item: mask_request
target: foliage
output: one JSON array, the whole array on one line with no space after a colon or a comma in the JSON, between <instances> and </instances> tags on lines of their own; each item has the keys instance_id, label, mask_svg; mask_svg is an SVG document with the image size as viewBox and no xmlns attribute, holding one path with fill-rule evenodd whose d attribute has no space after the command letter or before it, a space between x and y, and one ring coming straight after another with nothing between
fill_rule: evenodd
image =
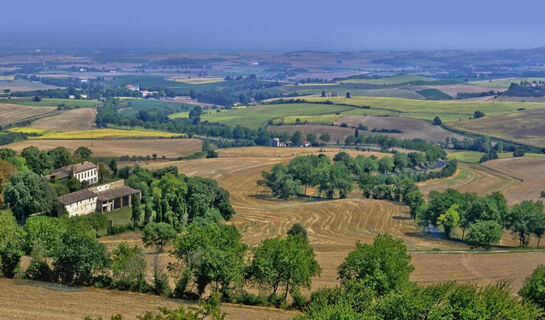
<instances>
[{"instance_id":1,"label":"foliage","mask_svg":"<svg viewBox=\"0 0 545 320\"><path fill-rule=\"evenodd\" d=\"M162 252L165 245L171 240L175 238L176 232L171 225L162 222L156 223L152 222L145 226L143 232L143 242L146 247L154 247L159 251L157 252Z\"/></svg>"},{"instance_id":2,"label":"foliage","mask_svg":"<svg viewBox=\"0 0 545 320\"><path fill-rule=\"evenodd\" d=\"M53 210L57 202L57 197L55 192L51 186L42 178L33 172L25 171L15 172L11 177L9 181L4 188L4 197L5 201L10 207L14 214L22 221L30 214L39 212L44 213L48 213Z\"/></svg>"},{"instance_id":3,"label":"foliage","mask_svg":"<svg viewBox=\"0 0 545 320\"><path fill-rule=\"evenodd\" d=\"M410 263L411 257L407 252L406 248L401 239L396 239L387 234L380 234L375 237L373 244L365 244L357 243L354 251L350 252L338 269L339 277L342 284L352 280L361 280L370 288L378 294L383 295L393 290L399 290L408 284L410 273L415 269Z\"/></svg>"},{"instance_id":4,"label":"foliage","mask_svg":"<svg viewBox=\"0 0 545 320\"><path fill-rule=\"evenodd\" d=\"M545 216L543 204L541 201L531 201L525 200L513 207L509 215L507 215L506 227L512 230L512 232L519 237L520 246L527 246L529 242L531 234L539 234L541 230L545 228Z\"/></svg>"},{"instance_id":5,"label":"foliage","mask_svg":"<svg viewBox=\"0 0 545 320\"><path fill-rule=\"evenodd\" d=\"M193 275L192 277L197 285L198 295L202 296L207 286L213 282L215 284L212 290L228 296L233 286L240 284L243 278L244 262L244 258L247 248L241 241L241 236L234 226L207 224L201 225L193 224L188 227L187 231L179 235L175 243L175 252L177 256L191 271Z\"/></svg>"},{"instance_id":6,"label":"foliage","mask_svg":"<svg viewBox=\"0 0 545 320\"><path fill-rule=\"evenodd\" d=\"M450 238L451 236L452 229L457 226L460 219L460 213L458 212L459 206L459 205L455 203L443 214L442 214L438 217L437 224L443 226L445 233L446 238Z\"/></svg>"},{"instance_id":7,"label":"foliage","mask_svg":"<svg viewBox=\"0 0 545 320\"><path fill-rule=\"evenodd\" d=\"M491 220L485 221L478 221L470 225L467 237L463 240L472 248L476 248L481 247L487 250L491 248L491 244L496 243L500 240L502 234L502 230L501 226L498 222Z\"/></svg>"},{"instance_id":8,"label":"foliage","mask_svg":"<svg viewBox=\"0 0 545 320\"><path fill-rule=\"evenodd\" d=\"M270 173L263 171L262 174L263 180L257 181L258 185L263 185L268 187L271 189L273 196L286 200L293 196L297 195L300 191L301 187L301 180L294 179L292 175L288 173L288 169L282 164L277 164L272 168Z\"/></svg>"},{"instance_id":9,"label":"foliage","mask_svg":"<svg viewBox=\"0 0 545 320\"><path fill-rule=\"evenodd\" d=\"M530 301L534 303L544 309L545 309L545 266L541 265L535 269L531 275L527 277L522 288L519 293L525 300Z\"/></svg>"},{"instance_id":10,"label":"foliage","mask_svg":"<svg viewBox=\"0 0 545 320\"><path fill-rule=\"evenodd\" d=\"M1 273L4 277L11 278L16 274L19 264L20 258L24 253L24 231L17 223L10 211L0 211L0 269Z\"/></svg>"},{"instance_id":11,"label":"foliage","mask_svg":"<svg viewBox=\"0 0 545 320\"><path fill-rule=\"evenodd\" d=\"M112 278L114 286L119 289L141 292L146 292L150 290L149 286L145 280L145 276L147 264L141 249L137 246L131 247L125 242L121 242L111 253L112 265L111 263Z\"/></svg>"}]
</instances>

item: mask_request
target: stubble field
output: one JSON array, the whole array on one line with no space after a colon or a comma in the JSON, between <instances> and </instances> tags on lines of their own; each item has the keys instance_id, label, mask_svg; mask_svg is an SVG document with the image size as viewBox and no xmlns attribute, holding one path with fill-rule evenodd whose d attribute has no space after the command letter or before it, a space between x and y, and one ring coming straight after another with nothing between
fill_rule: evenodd
<instances>
[{"instance_id":1,"label":"stubble field","mask_svg":"<svg viewBox=\"0 0 545 320\"><path fill-rule=\"evenodd\" d=\"M33 122L29 127L38 129L42 129L54 131L66 131L87 130L95 128L95 121L97 110L93 108L82 108L67 111L60 114L49 117L44 117Z\"/></svg>"},{"instance_id":2,"label":"stubble field","mask_svg":"<svg viewBox=\"0 0 545 320\"><path fill-rule=\"evenodd\" d=\"M12 104L0 103L0 125L4 125L10 123L19 121L51 113L56 111L56 107L34 107Z\"/></svg>"}]
</instances>

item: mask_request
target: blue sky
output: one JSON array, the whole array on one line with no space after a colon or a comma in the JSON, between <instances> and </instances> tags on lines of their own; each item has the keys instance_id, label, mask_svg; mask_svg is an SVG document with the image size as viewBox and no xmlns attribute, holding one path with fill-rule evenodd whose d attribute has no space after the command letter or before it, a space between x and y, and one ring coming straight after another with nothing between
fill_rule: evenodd
<instances>
[{"instance_id":1,"label":"blue sky","mask_svg":"<svg viewBox=\"0 0 545 320\"><path fill-rule=\"evenodd\" d=\"M371 1L339 0L335 1L317 0L268 0L201 0L197 1L173 0L134 0L130 1L110 0L1 0L0 43L55 44L91 44L105 47L136 46L171 49L202 50L341 50L349 51L381 49L468 49L531 48L545 46L545 19L541 18L545 10L545 1L465 0L381 0Z\"/></svg>"}]
</instances>

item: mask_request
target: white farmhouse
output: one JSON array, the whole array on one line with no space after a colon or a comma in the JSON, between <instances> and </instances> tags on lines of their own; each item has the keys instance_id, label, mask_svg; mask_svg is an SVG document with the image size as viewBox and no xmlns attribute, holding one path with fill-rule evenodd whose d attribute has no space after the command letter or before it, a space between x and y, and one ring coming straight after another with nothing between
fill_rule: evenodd
<instances>
[{"instance_id":1,"label":"white farmhouse","mask_svg":"<svg viewBox=\"0 0 545 320\"><path fill-rule=\"evenodd\" d=\"M77 178L80 182L87 181L88 184L91 185L98 182L98 165L97 165L87 161L81 163L70 165L54 170L51 174L46 177L50 178L54 177L57 179L61 179L69 177L73 177Z\"/></svg>"}]
</instances>

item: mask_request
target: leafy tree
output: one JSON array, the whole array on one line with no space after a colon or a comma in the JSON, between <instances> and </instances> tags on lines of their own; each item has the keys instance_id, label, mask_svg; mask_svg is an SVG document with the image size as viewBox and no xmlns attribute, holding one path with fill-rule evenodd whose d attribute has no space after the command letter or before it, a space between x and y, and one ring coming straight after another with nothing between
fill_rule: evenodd
<instances>
[{"instance_id":1,"label":"leafy tree","mask_svg":"<svg viewBox=\"0 0 545 320\"><path fill-rule=\"evenodd\" d=\"M491 220L486 221L478 221L470 225L467 237L463 240L467 244L472 248L477 248L481 247L488 250L490 249L493 243L497 243L500 239L502 234L502 230L501 226L498 222Z\"/></svg>"},{"instance_id":2,"label":"leafy tree","mask_svg":"<svg viewBox=\"0 0 545 320\"><path fill-rule=\"evenodd\" d=\"M270 173L265 171L262 172L263 180L257 181L258 185L264 185L270 188L272 192L273 196L282 199L288 199L293 196L297 195L301 189L301 181L294 179L292 175L288 173L287 168L281 164L276 164L272 169Z\"/></svg>"},{"instance_id":3,"label":"leafy tree","mask_svg":"<svg viewBox=\"0 0 545 320\"><path fill-rule=\"evenodd\" d=\"M148 198L144 198L144 226L148 225L150 223L153 212L152 202L149 197Z\"/></svg>"},{"instance_id":4,"label":"leafy tree","mask_svg":"<svg viewBox=\"0 0 545 320\"><path fill-rule=\"evenodd\" d=\"M229 294L232 284L240 284L243 278L244 262L244 258L247 248L241 241L241 236L234 226L210 224L191 224L186 232L180 235L175 244L175 253L192 272L197 286L198 294L202 296L207 286L213 282L215 283L214 291L224 294Z\"/></svg>"},{"instance_id":5,"label":"leafy tree","mask_svg":"<svg viewBox=\"0 0 545 320\"><path fill-rule=\"evenodd\" d=\"M307 233L306 229L301 225L302 224L296 223L287 231L287 234L293 236L299 235L306 239L308 239Z\"/></svg>"},{"instance_id":6,"label":"leafy tree","mask_svg":"<svg viewBox=\"0 0 545 320\"><path fill-rule=\"evenodd\" d=\"M69 228L69 226L66 219L58 218L54 218L43 216L37 216L35 217L31 217L27 219L24 226L25 234L26 251L29 252L36 249L43 250L43 254L50 257L61 243L62 237ZM71 232L75 232L75 228L71 228Z\"/></svg>"},{"instance_id":7,"label":"leafy tree","mask_svg":"<svg viewBox=\"0 0 545 320\"><path fill-rule=\"evenodd\" d=\"M74 152L73 157L79 159L77 160L81 162L84 161L89 161L91 158L93 151L88 148L83 146L79 146Z\"/></svg>"},{"instance_id":8,"label":"leafy tree","mask_svg":"<svg viewBox=\"0 0 545 320\"><path fill-rule=\"evenodd\" d=\"M94 276L103 272L110 262L105 246L97 241L95 238L79 234L73 234L68 232L63 235L61 242L53 256L53 262L55 273L60 280L64 283L78 285L88 285L92 284Z\"/></svg>"},{"instance_id":9,"label":"leafy tree","mask_svg":"<svg viewBox=\"0 0 545 320\"><path fill-rule=\"evenodd\" d=\"M475 111L474 114L474 116L473 116L475 119L484 117L486 115L483 112L479 111Z\"/></svg>"},{"instance_id":10,"label":"leafy tree","mask_svg":"<svg viewBox=\"0 0 545 320\"><path fill-rule=\"evenodd\" d=\"M29 169L38 174L42 174L47 172L53 168L53 163L51 157L48 156L46 152L40 151L37 147L33 146L25 147L21 152L21 156L24 158Z\"/></svg>"},{"instance_id":11,"label":"leafy tree","mask_svg":"<svg viewBox=\"0 0 545 320\"><path fill-rule=\"evenodd\" d=\"M400 171L409 166L411 162L410 158L405 154L400 152L396 152L393 157L394 163L396 170Z\"/></svg>"},{"instance_id":12,"label":"leafy tree","mask_svg":"<svg viewBox=\"0 0 545 320\"><path fill-rule=\"evenodd\" d=\"M540 265L535 269L531 275L526 278L523 286L519 292L519 295L523 297L525 300L530 301L542 308L545 309L545 265Z\"/></svg>"},{"instance_id":13,"label":"leafy tree","mask_svg":"<svg viewBox=\"0 0 545 320\"><path fill-rule=\"evenodd\" d=\"M150 223L146 225L144 229L143 242L146 247L155 247L158 252L162 252L165 245L171 240L175 238L176 232L172 226L166 223L160 222L158 223Z\"/></svg>"},{"instance_id":14,"label":"leafy tree","mask_svg":"<svg viewBox=\"0 0 545 320\"><path fill-rule=\"evenodd\" d=\"M544 209L542 201L536 201L536 202L525 200L513 207L507 219L506 225L513 233L518 235L520 246L527 246L530 239L530 235L535 231L536 227L540 228L540 216L544 216Z\"/></svg>"},{"instance_id":15,"label":"leafy tree","mask_svg":"<svg viewBox=\"0 0 545 320\"><path fill-rule=\"evenodd\" d=\"M131 219L133 223L133 228L136 230L139 226L140 219L142 212L140 201L137 195L132 195L131 198Z\"/></svg>"},{"instance_id":16,"label":"leafy tree","mask_svg":"<svg viewBox=\"0 0 545 320\"><path fill-rule=\"evenodd\" d=\"M66 148L62 147L57 147L47 151L47 155L50 157L52 162L53 168L60 168L68 165L72 163L72 160L71 155Z\"/></svg>"},{"instance_id":17,"label":"leafy tree","mask_svg":"<svg viewBox=\"0 0 545 320\"><path fill-rule=\"evenodd\" d=\"M76 178L74 177L70 177L66 185L71 193L72 192L78 191L82 189L82 185L80 181Z\"/></svg>"},{"instance_id":18,"label":"leafy tree","mask_svg":"<svg viewBox=\"0 0 545 320\"><path fill-rule=\"evenodd\" d=\"M424 205L425 201L423 197L422 193L421 193L417 191L414 191L407 193L403 200L405 204L407 204L410 208L410 213L412 218L415 218L419 209Z\"/></svg>"},{"instance_id":19,"label":"leafy tree","mask_svg":"<svg viewBox=\"0 0 545 320\"><path fill-rule=\"evenodd\" d=\"M319 138L323 141L327 143L328 142L330 141L331 137L329 133L327 132L325 132L321 134Z\"/></svg>"},{"instance_id":20,"label":"leafy tree","mask_svg":"<svg viewBox=\"0 0 545 320\"><path fill-rule=\"evenodd\" d=\"M525 155L525 151L521 149L519 149L513 152L513 157L524 157Z\"/></svg>"},{"instance_id":21,"label":"leafy tree","mask_svg":"<svg viewBox=\"0 0 545 320\"><path fill-rule=\"evenodd\" d=\"M327 198L331 199L334 197L335 191L338 191L340 198L344 198L348 192L350 192L353 188L353 178L350 172L343 163L336 163L323 171L322 176L318 190L325 193Z\"/></svg>"},{"instance_id":22,"label":"leafy tree","mask_svg":"<svg viewBox=\"0 0 545 320\"><path fill-rule=\"evenodd\" d=\"M316 144L317 140L317 138L315 134L311 133L310 133L306 135L306 140L312 145Z\"/></svg>"},{"instance_id":23,"label":"leafy tree","mask_svg":"<svg viewBox=\"0 0 545 320\"><path fill-rule=\"evenodd\" d=\"M141 248L136 245L132 247L125 242L121 242L111 253L112 265L111 263L112 276L115 286L118 288L127 290L143 292L149 290L148 286L145 280L145 277L147 264Z\"/></svg>"},{"instance_id":24,"label":"leafy tree","mask_svg":"<svg viewBox=\"0 0 545 320\"><path fill-rule=\"evenodd\" d=\"M1 275L8 278L13 278L17 271L21 257L24 253L24 231L17 223L14 216L8 211L0 211L0 267Z\"/></svg>"},{"instance_id":25,"label":"leafy tree","mask_svg":"<svg viewBox=\"0 0 545 320\"><path fill-rule=\"evenodd\" d=\"M108 166L111 171L113 175L113 176L117 176L118 167L117 166L117 161L116 163L115 159L112 159L109 164Z\"/></svg>"},{"instance_id":26,"label":"leafy tree","mask_svg":"<svg viewBox=\"0 0 545 320\"><path fill-rule=\"evenodd\" d=\"M291 140L294 145L300 145L302 143L303 137L302 133L300 131L296 131L292 134L291 139Z\"/></svg>"},{"instance_id":27,"label":"leafy tree","mask_svg":"<svg viewBox=\"0 0 545 320\"><path fill-rule=\"evenodd\" d=\"M382 157L378 162L378 170L384 173L390 172L394 169L395 165L394 160L390 157Z\"/></svg>"},{"instance_id":28,"label":"leafy tree","mask_svg":"<svg viewBox=\"0 0 545 320\"><path fill-rule=\"evenodd\" d=\"M443 226L445 235L447 239L450 239L451 237L452 232L453 228L457 226L460 219L459 206L458 204L453 204L446 212L438 217L437 224Z\"/></svg>"},{"instance_id":29,"label":"leafy tree","mask_svg":"<svg viewBox=\"0 0 545 320\"><path fill-rule=\"evenodd\" d=\"M441 125L442 123L441 119L437 116L435 116L432 123L435 125Z\"/></svg>"},{"instance_id":30,"label":"leafy tree","mask_svg":"<svg viewBox=\"0 0 545 320\"><path fill-rule=\"evenodd\" d=\"M352 280L361 280L378 294L383 295L393 290L398 290L408 284L410 273L415 269L410 263L411 258L406 248L401 239L396 239L387 234L380 234L375 237L373 244L362 244L358 242L354 251L350 252L343 262L338 268L338 273L342 284Z\"/></svg>"},{"instance_id":31,"label":"leafy tree","mask_svg":"<svg viewBox=\"0 0 545 320\"><path fill-rule=\"evenodd\" d=\"M260 245L253 251L253 258L248 272L252 279L258 283L271 286L275 295L280 287L284 287L284 301L287 297L288 293L297 291L300 285L310 289L311 281L312 277L320 274L320 267L315 258L315 255L306 238L299 234L295 235L289 235L284 239L279 237L263 240Z\"/></svg>"},{"instance_id":32,"label":"leafy tree","mask_svg":"<svg viewBox=\"0 0 545 320\"><path fill-rule=\"evenodd\" d=\"M10 207L14 214L22 221L30 214L39 212L44 213L48 213L52 211L57 202L57 197L55 192L51 186L42 178L33 172L26 171L20 171L12 175L9 181L4 188L4 197L5 201Z\"/></svg>"}]
</instances>

